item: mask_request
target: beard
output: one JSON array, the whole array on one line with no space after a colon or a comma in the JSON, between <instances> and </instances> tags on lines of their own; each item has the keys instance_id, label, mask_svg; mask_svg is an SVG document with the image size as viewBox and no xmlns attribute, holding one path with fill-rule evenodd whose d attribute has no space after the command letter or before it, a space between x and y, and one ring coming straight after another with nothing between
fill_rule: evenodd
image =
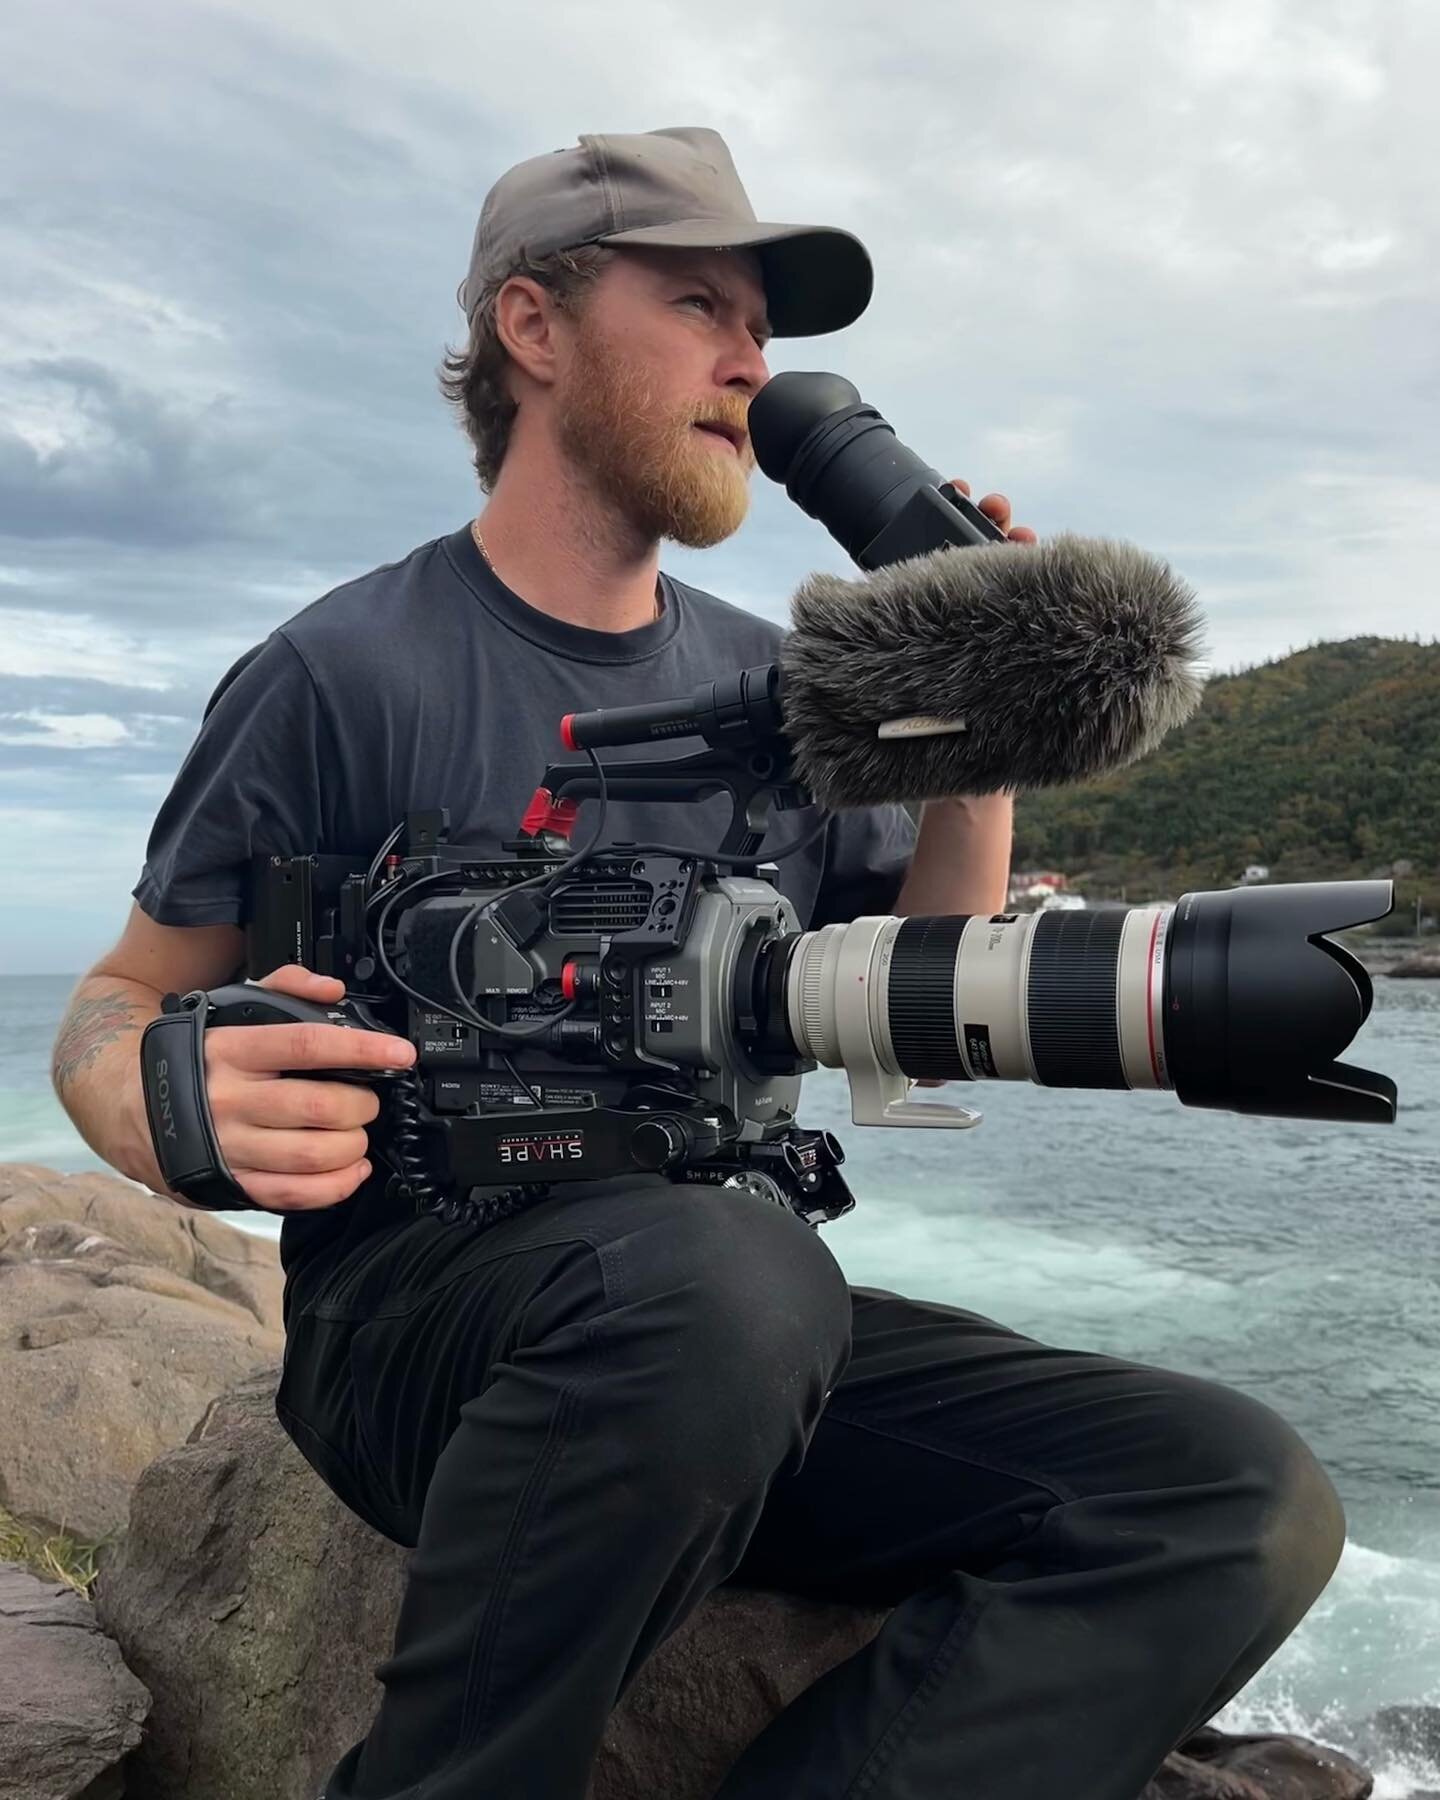
<instances>
[{"instance_id":1,"label":"beard","mask_svg":"<svg viewBox=\"0 0 1440 1800\"><path fill-rule=\"evenodd\" d=\"M694 423L701 416L746 428L745 404L739 396L716 398L708 405L664 405L658 400L652 376L582 317L575 334L573 366L556 407L556 429L561 450L589 484L649 541L670 540L690 548L709 548L735 533L749 510L749 473L755 463L748 441L737 451L707 440Z\"/></svg>"}]
</instances>

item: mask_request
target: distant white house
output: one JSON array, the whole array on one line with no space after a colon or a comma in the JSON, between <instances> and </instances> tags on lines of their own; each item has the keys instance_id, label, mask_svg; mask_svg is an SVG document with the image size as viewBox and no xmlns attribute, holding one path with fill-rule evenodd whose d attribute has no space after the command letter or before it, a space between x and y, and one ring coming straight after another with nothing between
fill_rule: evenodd
<instances>
[{"instance_id":1,"label":"distant white house","mask_svg":"<svg viewBox=\"0 0 1440 1800\"><path fill-rule=\"evenodd\" d=\"M1065 892L1049 894L1040 901L1040 910L1085 910L1087 903L1085 898L1078 893Z\"/></svg>"},{"instance_id":2,"label":"distant white house","mask_svg":"<svg viewBox=\"0 0 1440 1800\"><path fill-rule=\"evenodd\" d=\"M1268 865L1248 865L1241 876L1240 881L1242 885L1254 884L1268 881L1270 877L1270 871Z\"/></svg>"},{"instance_id":3,"label":"distant white house","mask_svg":"<svg viewBox=\"0 0 1440 1800\"><path fill-rule=\"evenodd\" d=\"M1009 899L1012 904L1022 900L1042 901L1051 896L1063 893L1068 889L1068 877L1061 871L1014 871L1011 876L1009 886Z\"/></svg>"}]
</instances>

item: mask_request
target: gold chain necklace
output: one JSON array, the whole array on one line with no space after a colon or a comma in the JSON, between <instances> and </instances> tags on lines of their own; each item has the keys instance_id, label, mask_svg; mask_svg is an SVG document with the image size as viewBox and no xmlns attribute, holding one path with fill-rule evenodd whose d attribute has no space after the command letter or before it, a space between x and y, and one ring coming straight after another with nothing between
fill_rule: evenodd
<instances>
[{"instance_id":1,"label":"gold chain necklace","mask_svg":"<svg viewBox=\"0 0 1440 1800\"><path fill-rule=\"evenodd\" d=\"M498 573L486 547L479 525L478 519L472 519L471 530L472 536L481 555L486 564L499 580ZM661 618L662 609L661 602L657 593L654 612L649 623L657 622Z\"/></svg>"}]
</instances>

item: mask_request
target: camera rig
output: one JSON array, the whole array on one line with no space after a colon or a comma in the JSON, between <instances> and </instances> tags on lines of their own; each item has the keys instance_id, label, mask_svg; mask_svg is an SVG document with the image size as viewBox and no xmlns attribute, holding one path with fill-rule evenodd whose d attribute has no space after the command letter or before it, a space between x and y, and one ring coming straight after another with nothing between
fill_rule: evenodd
<instances>
[{"instance_id":1,"label":"camera rig","mask_svg":"<svg viewBox=\"0 0 1440 1800\"><path fill-rule=\"evenodd\" d=\"M785 974L801 925L760 850L772 816L810 806L780 729L779 669L767 664L702 684L688 698L566 718L565 742L584 736L588 760L550 763L516 836L493 848L451 844L446 809L412 811L373 858L314 853L253 859L246 971L252 981L289 962L344 980L348 999L325 1017L410 1037L418 1055L409 1071L373 1079L388 1090L388 1106L372 1132L373 1147L391 1168L393 1189L420 1210L487 1224L566 1184L635 1171L663 1172L678 1181L743 1187L789 1206L813 1225L842 1215L855 1203L838 1171L844 1152L831 1132L801 1129L795 1118L801 1076L817 1064L796 1052L784 1028ZM571 852L569 838L582 800L620 798L687 804L720 792L731 798L731 821L717 849L623 842ZM309 1017L306 1003L244 985L209 994L208 1025ZM702 737L704 749L605 766L593 746L675 738L683 730Z\"/></svg>"},{"instance_id":2,"label":"camera rig","mask_svg":"<svg viewBox=\"0 0 1440 1800\"><path fill-rule=\"evenodd\" d=\"M205 1098L205 1029L308 1019L409 1037L418 1059L405 1073L308 1072L329 1079L374 1082L389 1096L370 1144L396 1203L484 1226L565 1185L635 1171L753 1190L817 1225L851 1209L838 1140L795 1121L802 1075L821 1064L846 1070L856 1124L961 1128L980 1122L966 1107L908 1097L913 1080L1028 1080L1041 1085L1169 1090L1187 1105L1282 1117L1387 1123L1396 1115L1395 1083L1337 1059L1370 1014L1374 989L1360 960L1333 937L1391 911L1392 882L1314 882L1185 894L1176 903L1058 913L861 918L805 931L773 878L779 861L814 841L829 818L761 858L772 816L812 806L782 725L781 668L771 663L698 685L689 696L566 717L561 740L588 760L550 763L513 839L482 847L451 844L444 808L410 811L371 856L300 852L254 859L247 924L247 983L169 997L141 1038L142 1082L158 1164L171 1188L207 1208L252 1205L226 1164ZM1003 538L998 527L904 445L847 381L793 371L773 378L750 409L759 463L868 570ZM727 793L732 817L718 847L600 841L609 795L678 806ZM292 962L343 980L346 1000L327 1009L252 983ZM583 799L602 803L590 842L572 852L569 837ZM666 743L666 754L604 766L597 749ZM942 717L887 721L909 730L964 730L949 702ZM673 739L698 736L705 748L675 755ZM826 797L813 745L803 766Z\"/></svg>"}]
</instances>

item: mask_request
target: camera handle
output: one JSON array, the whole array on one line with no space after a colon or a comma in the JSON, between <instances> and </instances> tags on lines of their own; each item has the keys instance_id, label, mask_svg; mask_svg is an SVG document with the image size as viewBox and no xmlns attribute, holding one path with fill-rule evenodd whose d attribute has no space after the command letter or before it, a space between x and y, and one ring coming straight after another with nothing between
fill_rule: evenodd
<instances>
[{"instance_id":1,"label":"camera handle","mask_svg":"<svg viewBox=\"0 0 1440 1800\"><path fill-rule=\"evenodd\" d=\"M715 854L722 859L759 859L771 809L786 811L814 804L808 792L791 774L788 755L778 746L758 745L739 758L733 753L705 750L674 758L628 761L621 767L605 766L605 791L609 799L646 800L681 805L719 793L730 795L733 815ZM560 761L547 765L541 784L557 801L564 796L576 800L598 797L601 786L589 762Z\"/></svg>"},{"instance_id":2,"label":"camera handle","mask_svg":"<svg viewBox=\"0 0 1440 1800\"><path fill-rule=\"evenodd\" d=\"M164 995L161 1014L146 1025L141 1042L142 1086L152 1143L161 1172L169 1188L204 1210L259 1210L228 1167L213 1122L206 1089L204 1035L208 1026L314 1022L362 1030L375 1029L354 1002L328 1007L250 984L234 983L214 990ZM390 1083L405 1071L305 1070L307 1078L366 1085Z\"/></svg>"}]
</instances>

